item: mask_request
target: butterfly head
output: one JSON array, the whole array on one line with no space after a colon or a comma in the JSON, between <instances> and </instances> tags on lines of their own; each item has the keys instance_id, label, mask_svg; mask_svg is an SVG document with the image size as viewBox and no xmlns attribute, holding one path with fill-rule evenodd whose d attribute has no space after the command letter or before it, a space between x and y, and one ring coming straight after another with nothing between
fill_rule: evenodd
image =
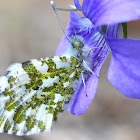
<instances>
[{"instance_id":1,"label":"butterfly head","mask_svg":"<svg viewBox=\"0 0 140 140\"><path fill-rule=\"evenodd\" d=\"M82 50L82 49L84 46L84 41L82 37L77 35L73 35L71 38L71 43L73 48L80 50Z\"/></svg>"},{"instance_id":2,"label":"butterfly head","mask_svg":"<svg viewBox=\"0 0 140 140\"><path fill-rule=\"evenodd\" d=\"M80 43L76 41L75 43L74 41L74 47L77 49L81 49Z\"/></svg>"}]
</instances>

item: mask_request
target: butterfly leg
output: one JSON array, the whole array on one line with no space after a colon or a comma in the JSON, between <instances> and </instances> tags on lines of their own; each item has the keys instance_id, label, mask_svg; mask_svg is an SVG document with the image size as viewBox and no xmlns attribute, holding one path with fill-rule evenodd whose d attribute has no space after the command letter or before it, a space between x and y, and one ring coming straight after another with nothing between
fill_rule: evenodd
<instances>
[{"instance_id":1,"label":"butterfly leg","mask_svg":"<svg viewBox=\"0 0 140 140\"><path fill-rule=\"evenodd\" d=\"M83 75L84 72L83 72L81 73L83 84L84 84L84 88L86 96L88 97L86 90L86 86L84 77L84 73Z\"/></svg>"},{"instance_id":2,"label":"butterfly leg","mask_svg":"<svg viewBox=\"0 0 140 140\"><path fill-rule=\"evenodd\" d=\"M89 71L98 78L100 77L98 76L97 76L87 64L83 59L83 62L85 66L88 70Z\"/></svg>"},{"instance_id":3,"label":"butterfly leg","mask_svg":"<svg viewBox=\"0 0 140 140\"><path fill-rule=\"evenodd\" d=\"M92 50L95 49L101 48L107 46L107 44L97 47L93 47L89 49L91 50L89 50L86 58L88 58Z\"/></svg>"}]
</instances>

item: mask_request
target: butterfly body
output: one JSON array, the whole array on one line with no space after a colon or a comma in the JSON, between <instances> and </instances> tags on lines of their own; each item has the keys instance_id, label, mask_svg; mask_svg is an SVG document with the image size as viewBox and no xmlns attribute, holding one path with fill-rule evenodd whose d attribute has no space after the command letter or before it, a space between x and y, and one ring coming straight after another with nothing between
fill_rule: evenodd
<instances>
[{"instance_id":1,"label":"butterfly body","mask_svg":"<svg viewBox=\"0 0 140 140\"><path fill-rule=\"evenodd\" d=\"M58 115L63 112L70 100L74 92L81 82L81 73L86 73L88 69L84 65L83 61L86 61L86 54L84 57L83 47L83 43L81 46L81 38L76 36L73 40L77 45L76 47L71 46L69 50L61 56L57 56L38 59L34 59L30 61L22 63L17 63L12 65L8 70L7 75L0 77L0 131L1 133L5 132L9 134L23 135L27 135L34 134L44 131L50 131L52 126L52 122L56 120Z\"/></svg>"}]
</instances>

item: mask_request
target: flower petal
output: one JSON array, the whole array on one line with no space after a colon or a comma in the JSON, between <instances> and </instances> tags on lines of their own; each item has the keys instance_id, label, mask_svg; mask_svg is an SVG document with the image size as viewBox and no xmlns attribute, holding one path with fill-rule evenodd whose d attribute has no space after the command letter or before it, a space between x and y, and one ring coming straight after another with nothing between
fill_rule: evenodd
<instances>
[{"instance_id":1,"label":"flower petal","mask_svg":"<svg viewBox=\"0 0 140 140\"><path fill-rule=\"evenodd\" d=\"M79 4L79 0L74 0L75 5L77 9L82 9L81 5Z\"/></svg>"},{"instance_id":2,"label":"flower petal","mask_svg":"<svg viewBox=\"0 0 140 140\"><path fill-rule=\"evenodd\" d=\"M125 22L138 19L140 18L140 0L84 0L83 3L82 10L84 15L88 18L96 25L113 24Z\"/></svg>"},{"instance_id":3,"label":"flower petal","mask_svg":"<svg viewBox=\"0 0 140 140\"><path fill-rule=\"evenodd\" d=\"M67 108L71 113L75 115L79 115L85 113L88 108L92 102L93 99L96 93L97 88L98 84L98 80L97 76L99 76L99 74L101 67L106 59L110 51L110 47L109 49L107 45L106 47L106 43L105 40L103 36L99 36L95 34L95 38L92 40L97 40L94 43L90 44L89 45L90 48L95 47L100 48L93 52L92 51L93 55L93 59L89 61L91 61L92 65L94 64L95 69L93 70L96 75L96 76L92 74L87 80L85 84L86 84L86 92L85 94L85 90L84 86L79 85L77 89L74 94L74 95L71 100L67 107ZM86 95L87 92L87 97Z\"/></svg>"},{"instance_id":4,"label":"flower petal","mask_svg":"<svg viewBox=\"0 0 140 140\"><path fill-rule=\"evenodd\" d=\"M71 114L75 115L79 115L85 113L88 108L92 102L93 99L96 93L97 88L98 84L98 78L96 76L92 75L91 75L86 82L86 94L85 92L84 86L81 87L83 88L79 88L75 91L74 95L71 100L67 107L67 108ZM86 96L86 95L87 92L88 96Z\"/></svg>"},{"instance_id":5,"label":"flower petal","mask_svg":"<svg viewBox=\"0 0 140 140\"><path fill-rule=\"evenodd\" d=\"M120 36L121 28L121 24L116 24L114 25L109 25L107 30L106 37L111 38L119 38Z\"/></svg>"},{"instance_id":6,"label":"flower petal","mask_svg":"<svg viewBox=\"0 0 140 140\"><path fill-rule=\"evenodd\" d=\"M70 16L70 21L67 28L66 32L69 37L69 38L76 33L76 35L79 35L83 37L84 39L84 45L85 45L87 50L89 50L94 47L97 47L97 49L93 49L91 52L92 56L93 59L89 60L90 66L91 64L94 68L93 70L96 75L99 75L100 70L103 63L108 55L110 51L110 48L106 45L105 38L98 32L94 32L94 27L90 20L84 17L80 17L77 13L71 13ZM85 88L84 88L82 80L79 81L81 81L79 84L79 85L74 93L74 95L71 100L67 107L67 108L71 113L75 115L79 115L83 113L87 110L91 103L95 95L98 83L98 79L97 76L91 75L86 81L86 94L85 92ZM71 44L67 41L66 37L64 36L61 42L58 47L56 54L57 55L63 55L63 54ZM87 97L86 95L87 93Z\"/></svg>"},{"instance_id":7,"label":"flower petal","mask_svg":"<svg viewBox=\"0 0 140 140\"><path fill-rule=\"evenodd\" d=\"M97 26L96 29L98 31L102 34L106 36L104 37L113 38L120 38L121 26L121 24L117 24L113 25L105 25Z\"/></svg>"},{"instance_id":8,"label":"flower petal","mask_svg":"<svg viewBox=\"0 0 140 140\"><path fill-rule=\"evenodd\" d=\"M107 41L112 50L112 56L110 66L108 72L108 78L111 84L123 94L128 97L131 98L136 98L140 99L140 40L122 39L107 39Z\"/></svg>"}]
</instances>

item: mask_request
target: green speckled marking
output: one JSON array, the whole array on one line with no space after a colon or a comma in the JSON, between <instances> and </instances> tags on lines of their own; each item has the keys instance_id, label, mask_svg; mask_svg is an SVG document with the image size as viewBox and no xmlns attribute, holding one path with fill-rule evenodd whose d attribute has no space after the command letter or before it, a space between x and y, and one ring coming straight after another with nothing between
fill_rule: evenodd
<instances>
[{"instance_id":1,"label":"green speckled marking","mask_svg":"<svg viewBox=\"0 0 140 140\"><path fill-rule=\"evenodd\" d=\"M29 89L38 90L41 85L43 84L42 80L39 80L33 79L29 82L31 83L25 84L25 85L27 89Z\"/></svg>"},{"instance_id":2,"label":"green speckled marking","mask_svg":"<svg viewBox=\"0 0 140 140\"><path fill-rule=\"evenodd\" d=\"M41 78L43 75L39 72L37 71L33 64L30 63L32 62L27 62L27 64L25 63L23 63L23 68L28 74L30 78L31 79L29 83L25 84L25 85L28 90L32 89L36 90L39 89L39 88L42 84L43 83Z\"/></svg>"},{"instance_id":3,"label":"green speckled marking","mask_svg":"<svg viewBox=\"0 0 140 140\"><path fill-rule=\"evenodd\" d=\"M5 104L7 105L5 105L7 110L10 111L13 109L14 109L21 103L18 101L13 100L15 99L11 99L10 101Z\"/></svg>"},{"instance_id":4,"label":"green speckled marking","mask_svg":"<svg viewBox=\"0 0 140 140\"><path fill-rule=\"evenodd\" d=\"M13 82L17 79L12 76L8 79L8 83L11 84L13 83L11 82Z\"/></svg>"},{"instance_id":5,"label":"green speckled marking","mask_svg":"<svg viewBox=\"0 0 140 140\"><path fill-rule=\"evenodd\" d=\"M12 132L18 132L19 130L14 126L12 130L14 131Z\"/></svg>"},{"instance_id":6,"label":"green speckled marking","mask_svg":"<svg viewBox=\"0 0 140 140\"><path fill-rule=\"evenodd\" d=\"M14 91L10 91L7 89L6 88L4 95L7 96L12 96L14 93Z\"/></svg>"},{"instance_id":7,"label":"green speckled marking","mask_svg":"<svg viewBox=\"0 0 140 140\"><path fill-rule=\"evenodd\" d=\"M11 126L12 126L10 122L7 120L5 124L4 129L6 131L10 130Z\"/></svg>"},{"instance_id":8,"label":"green speckled marking","mask_svg":"<svg viewBox=\"0 0 140 140\"><path fill-rule=\"evenodd\" d=\"M63 112L62 106L63 108L64 101L58 101L57 104L57 106L54 112L53 120L56 120L57 119L57 115L62 112Z\"/></svg>"},{"instance_id":9,"label":"green speckled marking","mask_svg":"<svg viewBox=\"0 0 140 140\"><path fill-rule=\"evenodd\" d=\"M35 116L33 114L32 116L27 118L26 121L26 127L29 129L35 128L33 127L37 124L37 120L33 118L35 118Z\"/></svg>"},{"instance_id":10,"label":"green speckled marking","mask_svg":"<svg viewBox=\"0 0 140 140\"><path fill-rule=\"evenodd\" d=\"M55 72L56 68L56 66L55 62L51 59L50 58L47 62L46 60L46 64L48 65L48 71L46 72L51 72L49 73Z\"/></svg>"},{"instance_id":11,"label":"green speckled marking","mask_svg":"<svg viewBox=\"0 0 140 140\"><path fill-rule=\"evenodd\" d=\"M66 102L65 100L65 104L68 104L70 101L71 97L69 97L68 97Z\"/></svg>"},{"instance_id":12,"label":"green speckled marking","mask_svg":"<svg viewBox=\"0 0 140 140\"><path fill-rule=\"evenodd\" d=\"M66 62L70 64L70 66L66 68L56 68L57 62L53 61L51 57L46 61L45 59L37 60L42 62L42 65L46 64L48 66L48 70L45 74L41 74L35 67L32 63L31 61L26 62L22 64L23 69L26 71L30 79L31 80L27 83L23 85L18 85L17 88L22 88L22 86L26 86L26 91L23 92L17 99L16 94L16 87L14 90L10 85L10 89L5 89L5 91L4 95L6 96L10 96L10 100L6 103L6 109L9 111L13 111L11 110L15 109L15 113L13 119L15 123L15 124L19 124L23 122L24 121L26 121L26 125L27 129L32 129L36 125L42 130L46 129L46 123L47 119L46 121L35 120L38 109L41 107L42 104L49 106L47 108L46 106L47 113L48 113L53 114L53 120L57 119L58 114L62 113L64 109L63 106L66 104L68 104L74 92L73 85L74 81L78 79L79 79L82 70L80 65L81 65L78 59L73 57L71 57L69 61L66 56L62 57L59 57L61 62ZM43 85L43 81L44 79L55 78L53 77L57 76L59 80L58 82L53 82L51 86L46 86L40 87ZM29 96L26 93L31 94L32 90L37 92L35 92L30 101L29 99L28 102L22 102L22 98L25 96ZM30 108L36 110L34 114L30 116L26 116L26 111ZM62 98L62 101L60 101L54 102L56 94L60 94ZM17 79L10 77L8 82L13 85L15 80L19 81L18 80L18 76ZM10 124L7 122L4 129L7 130L10 128ZM19 131L14 125L13 129L13 133ZM1 117L0 120L0 124L1 126L5 118ZM65 82L69 82L69 85L66 87L64 87ZM38 92L42 94L42 95L38 97L37 94ZM74 76L70 78L70 76L74 71ZM68 96L70 96L66 99L64 99Z\"/></svg>"},{"instance_id":13,"label":"green speckled marking","mask_svg":"<svg viewBox=\"0 0 140 140\"><path fill-rule=\"evenodd\" d=\"M32 64L31 64L26 68L25 66L24 69L25 71L30 73L29 74L29 77L35 82L29 82L31 83L26 84L27 90L29 85L30 89L32 87L36 87L36 83L39 83L35 81L39 80L36 77L38 77L38 75L43 78L41 79L40 77L40 82L41 80L45 79L52 78L55 76L59 76L59 81L58 83L53 83L53 85L51 86L42 88L42 92L46 92L48 94L42 95L40 99L35 99L34 105L32 107L33 109L38 106L38 108L41 104L45 104L49 105L49 107L45 109L48 110L48 113L54 114L55 117L54 118L56 119L58 113L63 112L62 106L63 108L64 100L66 95L71 95L72 95L74 91L73 92L72 83L76 80L74 79L79 79L79 77L81 73L81 69L79 69L80 63L77 58L72 57L70 61L67 60L66 57L60 57L60 60L63 62L68 62L71 64L69 68L64 68L56 69L56 65L54 61L51 59L50 59L46 61L42 61L43 65L44 63L48 65L48 70L46 75L44 75L38 72ZM64 98L62 101L57 103L57 107L55 108L51 107L51 105L55 105L54 101L53 100L55 99L55 95L56 93L61 94ZM70 85L68 87L64 88L64 86L63 86L66 81L69 81L70 83ZM33 73L28 72L31 70L31 69L36 72L35 77L31 76ZM75 75L71 78L69 78L70 74L74 71L75 71ZM66 101L65 102L67 105L71 98L71 96L70 96L68 100ZM67 74L64 76L60 76L63 73ZM42 83L41 81L41 83L40 86Z\"/></svg>"},{"instance_id":14,"label":"green speckled marking","mask_svg":"<svg viewBox=\"0 0 140 140\"><path fill-rule=\"evenodd\" d=\"M12 76L8 79L8 83L10 84L10 88L14 87L13 86L13 82L17 79Z\"/></svg>"},{"instance_id":15,"label":"green speckled marking","mask_svg":"<svg viewBox=\"0 0 140 140\"><path fill-rule=\"evenodd\" d=\"M17 110L13 118L13 119L15 122L15 123L19 124L26 119L25 111L23 107L24 106L20 106Z\"/></svg>"},{"instance_id":16,"label":"green speckled marking","mask_svg":"<svg viewBox=\"0 0 140 140\"><path fill-rule=\"evenodd\" d=\"M0 128L2 126L6 118L2 115L0 119Z\"/></svg>"},{"instance_id":17,"label":"green speckled marking","mask_svg":"<svg viewBox=\"0 0 140 140\"><path fill-rule=\"evenodd\" d=\"M67 62L67 60L65 56L61 57L60 56L60 60L63 62Z\"/></svg>"},{"instance_id":18,"label":"green speckled marking","mask_svg":"<svg viewBox=\"0 0 140 140\"><path fill-rule=\"evenodd\" d=\"M46 128L46 126L41 120L38 124L38 125L41 130L45 130Z\"/></svg>"}]
</instances>

